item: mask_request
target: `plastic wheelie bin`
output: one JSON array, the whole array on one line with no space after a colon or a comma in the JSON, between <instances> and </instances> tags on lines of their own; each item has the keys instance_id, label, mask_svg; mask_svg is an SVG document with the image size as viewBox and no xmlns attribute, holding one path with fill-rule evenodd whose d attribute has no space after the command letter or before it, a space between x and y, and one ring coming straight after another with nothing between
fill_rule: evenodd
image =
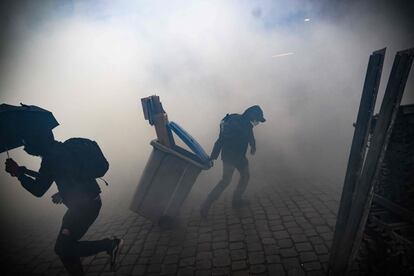
<instances>
[{"instance_id":1,"label":"plastic wheelie bin","mask_svg":"<svg viewBox=\"0 0 414 276\"><path fill-rule=\"evenodd\" d=\"M161 228L169 228L173 226L175 217L176 217L182 204L188 195L200 172L211 167L211 163L208 158L208 156L197 142L191 136L175 123L171 122L168 126L195 154L176 145L169 147L163 145L156 140L151 141L153 149L142 175L132 201L130 209L135 212L149 219L155 223L158 223Z\"/></svg>"}]
</instances>

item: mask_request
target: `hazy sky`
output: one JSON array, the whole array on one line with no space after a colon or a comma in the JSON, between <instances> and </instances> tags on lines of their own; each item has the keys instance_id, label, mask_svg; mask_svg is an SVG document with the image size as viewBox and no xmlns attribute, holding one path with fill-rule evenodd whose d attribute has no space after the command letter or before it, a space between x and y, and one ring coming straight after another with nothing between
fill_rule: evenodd
<instances>
[{"instance_id":1,"label":"hazy sky","mask_svg":"<svg viewBox=\"0 0 414 276\"><path fill-rule=\"evenodd\" d=\"M4 4L0 54L0 102L17 105L21 102L40 106L52 111L61 125L54 130L57 140L65 140L71 137L88 137L98 142L112 165L106 179L112 184L103 188L106 202L125 204L134 190L151 149L148 142L156 136L153 128L144 120L139 99L154 94L159 95L170 119L179 123L195 137L209 153L216 138L220 119L227 113L240 113L250 105L260 104L268 121L256 128L257 154L251 158L252 178L250 190L261 183L278 183L298 178L308 181L320 181L337 186L342 185L350 145L369 55L372 51L387 47L386 57L377 108L380 103L395 52L414 46L414 35L410 17L414 13L413 6L402 1L340 1L246 1L32 1ZM29 213L32 218L60 215L65 208L53 208L49 198L54 189L43 200L32 197L1 169L0 207L3 211L1 220L16 216L15 222L23 221ZM216 167L203 173L194 187L194 194L211 189L220 175L221 163L216 161ZM27 156L21 149L15 149L10 156L23 165L39 168L39 159ZM404 96L404 103L414 103L412 72Z\"/></svg>"}]
</instances>

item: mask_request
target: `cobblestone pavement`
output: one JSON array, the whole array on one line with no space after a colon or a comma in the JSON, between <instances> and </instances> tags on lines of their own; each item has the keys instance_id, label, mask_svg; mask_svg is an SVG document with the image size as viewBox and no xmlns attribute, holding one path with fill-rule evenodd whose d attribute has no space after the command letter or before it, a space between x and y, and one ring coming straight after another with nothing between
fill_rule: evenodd
<instances>
[{"instance_id":1,"label":"cobblestone pavement","mask_svg":"<svg viewBox=\"0 0 414 276\"><path fill-rule=\"evenodd\" d=\"M339 199L339 188L320 185L306 185L266 186L250 195L251 204L238 210L231 209L229 197L224 196L213 206L207 219L200 219L198 207L183 206L179 221L179 226L173 230L161 231L156 225L134 213L127 211L121 216L107 216L99 219L90 229L84 239L97 239L114 234L124 238L126 242L122 252L120 264L116 272L110 272L108 258L105 253L83 259L86 275L256 275L325 275L335 222L335 217ZM53 251L54 241L58 229L51 229L53 234L47 232L20 236L18 241L1 241L7 258L2 258L2 267L9 267L11 275L67 275Z\"/></svg>"}]
</instances>

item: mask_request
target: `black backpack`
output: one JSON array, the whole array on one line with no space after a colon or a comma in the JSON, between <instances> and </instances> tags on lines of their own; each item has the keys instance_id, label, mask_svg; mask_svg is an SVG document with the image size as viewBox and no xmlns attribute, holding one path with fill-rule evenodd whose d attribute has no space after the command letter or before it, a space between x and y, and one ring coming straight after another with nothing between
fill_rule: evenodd
<instances>
[{"instance_id":1,"label":"black backpack","mask_svg":"<svg viewBox=\"0 0 414 276\"><path fill-rule=\"evenodd\" d=\"M244 133L243 127L241 122L242 116L239 114L227 114L222 120L220 124L220 132L221 136L225 141L227 140L229 141L240 138Z\"/></svg>"},{"instance_id":2,"label":"black backpack","mask_svg":"<svg viewBox=\"0 0 414 276\"><path fill-rule=\"evenodd\" d=\"M79 166L79 174L84 177L99 178L105 175L109 168L109 164L102 152L100 148L96 142L85 138L70 138L63 143L67 148L73 155L75 161Z\"/></svg>"}]
</instances>

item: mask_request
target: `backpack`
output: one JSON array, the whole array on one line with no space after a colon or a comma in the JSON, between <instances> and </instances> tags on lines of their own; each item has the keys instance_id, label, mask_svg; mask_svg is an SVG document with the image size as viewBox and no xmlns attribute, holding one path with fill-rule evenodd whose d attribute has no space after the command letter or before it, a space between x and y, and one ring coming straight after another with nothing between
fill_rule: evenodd
<instances>
[{"instance_id":1,"label":"backpack","mask_svg":"<svg viewBox=\"0 0 414 276\"><path fill-rule=\"evenodd\" d=\"M63 143L67 148L73 155L75 162L77 162L79 166L79 174L86 177L99 178L105 175L109 168L109 164L102 152L100 148L96 142L85 138L70 138Z\"/></svg>"},{"instance_id":2,"label":"backpack","mask_svg":"<svg viewBox=\"0 0 414 276\"><path fill-rule=\"evenodd\" d=\"M227 141L240 138L243 135L244 131L242 125L240 121L241 119L241 115L237 114L227 114L222 120L220 124L220 134L223 139Z\"/></svg>"}]
</instances>

